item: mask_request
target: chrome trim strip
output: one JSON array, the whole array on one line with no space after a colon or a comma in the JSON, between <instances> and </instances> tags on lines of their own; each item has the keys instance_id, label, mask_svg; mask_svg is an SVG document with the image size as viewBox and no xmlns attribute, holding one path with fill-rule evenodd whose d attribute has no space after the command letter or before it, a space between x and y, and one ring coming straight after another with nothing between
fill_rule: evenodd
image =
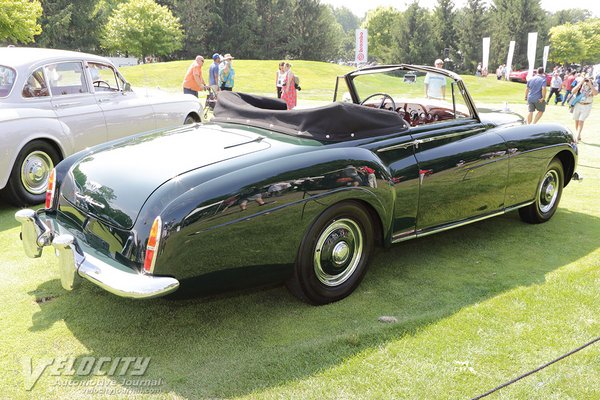
<instances>
[{"instance_id":1,"label":"chrome trim strip","mask_svg":"<svg viewBox=\"0 0 600 400\"><path fill-rule=\"evenodd\" d=\"M523 207L528 206L534 203L535 201L536 200L532 200L526 202L517 204L510 207L506 208L504 212L506 213L511 212L515 210Z\"/></svg>"},{"instance_id":2,"label":"chrome trim strip","mask_svg":"<svg viewBox=\"0 0 600 400\"><path fill-rule=\"evenodd\" d=\"M454 223L448 224L443 226L439 228L433 229L429 231L417 231L416 236L417 238L428 236L432 234L449 230L455 228L470 224L471 223L478 222L490 218L504 214L506 212L503 210L501 211L492 213L477 217L471 218Z\"/></svg>"},{"instance_id":3,"label":"chrome trim strip","mask_svg":"<svg viewBox=\"0 0 600 400\"><path fill-rule=\"evenodd\" d=\"M406 149L419 143L415 140L412 141L383 148L377 150L378 153L394 150L399 149Z\"/></svg>"}]
</instances>

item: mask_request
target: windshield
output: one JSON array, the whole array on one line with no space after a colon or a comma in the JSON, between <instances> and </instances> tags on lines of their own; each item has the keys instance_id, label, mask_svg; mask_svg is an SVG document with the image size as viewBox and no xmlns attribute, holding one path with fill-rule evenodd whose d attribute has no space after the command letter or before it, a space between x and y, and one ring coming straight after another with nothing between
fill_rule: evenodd
<instances>
[{"instance_id":1,"label":"windshield","mask_svg":"<svg viewBox=\"0 0 600 400\"><path fill-rule=\"evenodd\" d=\"M7 97L11 91L15 81L16 77L16 73L14 69L1 65L0 66L0 98Z\"/></svg>"},{"instance_id":2,"label":"windshield","mask_svg":"<svg viewBox=\"0 0 600 400\"><path fill-rule=\"evenodd\" d=\"M439 74L418 72L416 71L396 70L381 73L360 75L355 77L353 82L360 102L380 104L382 96L374 96L378 93L389 95L395 101L397 108L406 104L433 105L437 107L442 107L452 110L456 105L456 111L462 114L456 116L469 115L469 111L459 91L453 90L454 80Z\"/></svg>"}]
</instances>

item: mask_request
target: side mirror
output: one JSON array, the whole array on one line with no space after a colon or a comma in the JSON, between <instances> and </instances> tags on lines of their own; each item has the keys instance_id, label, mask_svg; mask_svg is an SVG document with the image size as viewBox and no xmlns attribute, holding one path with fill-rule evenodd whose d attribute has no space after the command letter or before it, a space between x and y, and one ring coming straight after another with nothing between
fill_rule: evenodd
<instances>
[{"instance_id":1,"label":"side mirror","mask_svg":"<svg viewBox=\"0 0 600 400\"><path fill-rule=\"evenodd\" d=\"M126 82L124 86L124 92L130 92L132 91L131 86L131 84L127 82Z\"/></svg>"}]
</instances>

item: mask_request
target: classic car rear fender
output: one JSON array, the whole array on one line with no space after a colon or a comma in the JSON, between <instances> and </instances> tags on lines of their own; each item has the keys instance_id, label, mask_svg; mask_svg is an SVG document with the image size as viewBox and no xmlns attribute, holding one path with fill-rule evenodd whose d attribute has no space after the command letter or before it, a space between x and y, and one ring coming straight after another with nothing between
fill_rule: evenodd
<instances>
[{"instance_id":1,"label":"classic car rear fender","mask_svg":"<svg viewBox=\"0 0 600 400\"><path fill-rule=\"evenodd\" d=\"M211 276L240 267L293 264L302 239L309 227L326 208L343 201L352 200L362 203L374 220L378 238L388 237L391 224L395 194L387 171L380 161L371 151L360 148L329 148L312 152L285 157L250 166L216 177L193 188L170 202L161 213L164 229L155 268L157 274L173 276L183 281L201 276ZM140 230L151 219L143 212L136 223ZM150 198L143 209L153 209L157 203ZM185 184L190 177L183 176L178 184Z\"/></svg>"},{"instance_id":2,"label":"classic car rear fender","mask_svg":"<svg viewBox=\"0 0 600 400\"><path fill-rule=\"evenodd\" d=\"M56 119L50 118L33 118L31 124L23 124L21 120L0 121L0 132L4 132L0 137L0 147L5 152L6 156L0 157L0 189L5 187L7 183L14 164L21 150L29 143L35 140L43 140L53 145L62 158L72 151L72 140L64 133L60 124Z\"/></svg>"},{"instance_id":3,"label":"classic car rear fender","mask_svg":"<svg viewBox=\"0 0 600 400\"><path fill-rule=\"evenodd\" d=\"M506 196L506 207L527 202L534 199L539 181L548 165L553 158L558 157L563 164L565 175L565 185L570 182L577 164L577 147L569 130L557 124L538 124L534 125L515 126L503 129L499 129L495 131L506 140L509 156L509 173Z\"/></svg>"}]
</instances>

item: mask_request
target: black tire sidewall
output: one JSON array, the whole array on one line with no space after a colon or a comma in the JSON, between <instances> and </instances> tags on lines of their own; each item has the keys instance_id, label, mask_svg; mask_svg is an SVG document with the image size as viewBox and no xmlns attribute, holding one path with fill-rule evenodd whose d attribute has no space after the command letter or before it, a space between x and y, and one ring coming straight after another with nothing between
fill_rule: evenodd
<instances>
[{"instance_id":1,"label":"black tire sidewall","mask_svg":"<svg viewBox=\"0 0 600 400\"><path fill-rule=\"evenodd\" d=\"M543 213L540 208L540 199L541 193L538 192L541 188L541 181L538 185L538 190L536 193L535 209L536 217L542 222L548 221L553 216L557 209L561 199L564 185L564 172L562 164L559 160L553 159L544 173L543 180L547 173L552 170L556 171L558 175L560 180L559 184L557 197L553 206L547 213Z\"/></svg>"},{"instance_id":2,"label":"black tire sidewall","mask_svg":"<svg viewBox=\"0 0 600 400\"><path fill-rule=\"evenodd\" d=\"M25 206L39 204L45 202L45 193L35 195L27 191L23 185L21 179L21 167L25 159L32 153L36 151L42 151L50 157L55 167L60 160L60 156L54 147L50 144L44 141L36 140L25 145L19 154L13 166L5 192L8 201L17 206Z\"/></svg>"},{"instance_id":3,"label":"black tire sidewall","mask_svg":"<svg viewBox=\"0 0 600 400\"><path fill-rule=\"evenodd\" d=\"M294 277L304 296L310 302L314 304L325 304L339 300L351 294L361 281L366 271L369 259L374 245L373 226L368 213L359 204L352 202L346 202L331 207L323 212L316 220L308 231L300 247L296 265ZM362 232L364 243L361 259L354 273L343 283L334 287L327 286L318 280L314 270L313 255L317 241L322 232L334 221L342 218L350 219L357 223Z\"/></svg>"}]
</instances>

